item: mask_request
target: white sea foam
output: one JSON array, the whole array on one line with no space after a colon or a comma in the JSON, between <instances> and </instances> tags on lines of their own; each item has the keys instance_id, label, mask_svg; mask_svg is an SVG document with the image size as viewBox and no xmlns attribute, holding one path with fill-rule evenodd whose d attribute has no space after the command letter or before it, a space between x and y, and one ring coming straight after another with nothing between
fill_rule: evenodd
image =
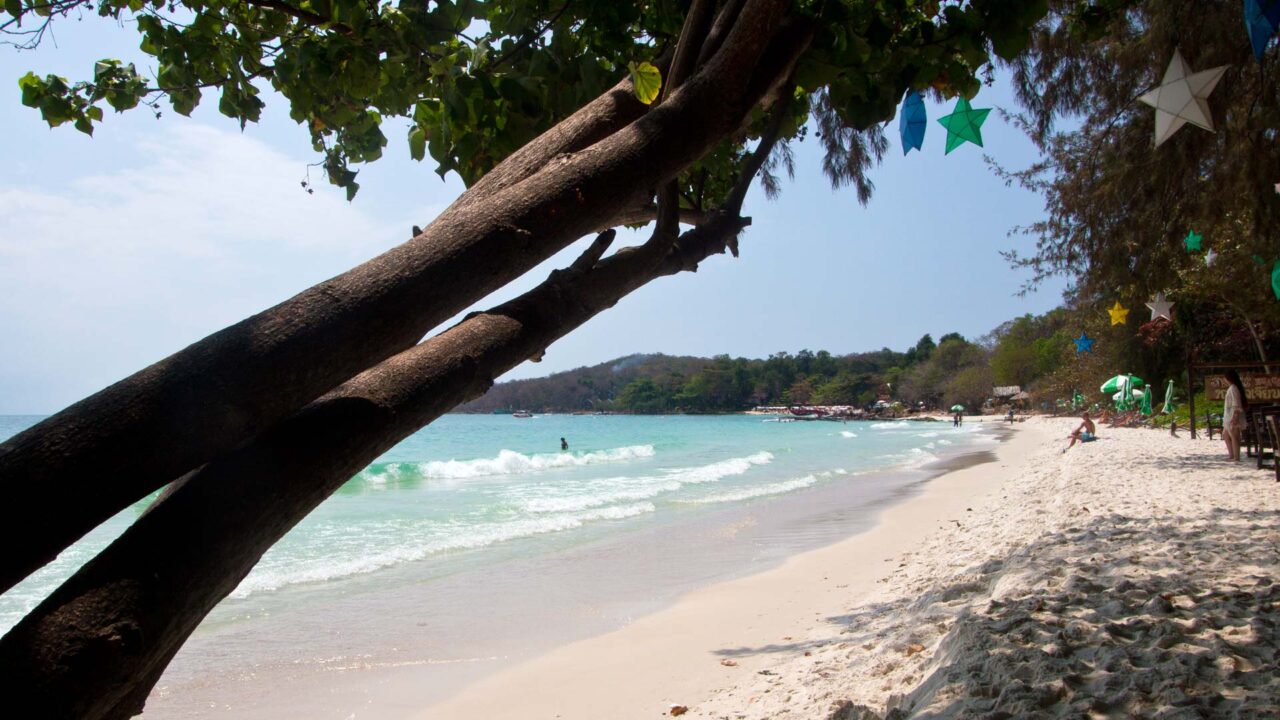
<instances>
[{"instance_id":1,"label":"white sea foam","mask_svg":"<svg viewBox=\"0 0 1280 720\"><path fill-rule=\"evenodd\" d=\"M937 459L937 457L924 448L916 447L903 452L880 456L878 459L888 466L903 469L916 469Z\"/></svg>"},{"instance_id":2,"label":"white sea foam","mask_svg":"<svg viewBox=\"0 0 1280 720\"><path fill-rule=\"evenodd\" d=\"M426 538L418 542L411 541L354 556L332 557L319 561L300 560L296 557L273 557L271 552L230 595L234 598L244 598L256 592L276 590L289 585L332 580L371 572L398 564L415 561L444 552L473 549L520 538L574 529L594 521L619 520L654 512L656 508L652 503L642 502L629 505L613 506L582 512L548 515L511 521L477 525L461 530L457 528L438 528Z\"/></svg>"},{"instance_id":3,"label":"white sea foam","mask_svg":"<svg viewBox=\"0 0 1280 720\"><path fill-rule=\"evenodd\" d=\"M857 434L850 431L841 431L841 436L847 438L855 438L859 436Z\"/></svg>"},{"instance_id":4,"label":"white sea foam","mask_svg":"<svg viewBox=\"0 0 1280 720\"><path fill-rule=\"evenodd\" d=\"M604 463L623 462L655 456L653 445L637 445L583 453L565 453L527 455L505 449L500 451L497 457L468 460L433 461L415 464L422 477L430 479L465 479L488 476L517 475L557 469Z\"/></svg>"},{"instance_id":5,"label":"white sea foam","mask_svg":"<svg viewBox=\"0 0 1280 720\"><path fill-rule=\"evenodd\" d=\"M556 495L527 498L520 502L525 511L537 513L581 511L621 502L631 502L650 499L662 494L677 490L683 485L679 481L660 478L636 478L621 477L605 479L593 482L588 487L583 489L584 493L575 495Z\"/></svg>"},{"instance_id":6,"label":"white sea foam","mask_svg":"<svg viewBox=\"0 0 1280 720\"><path fill-rule=\"evenodd\" d=\"M929 438L938 437L939 433L936 431L926 432L917 434L917 437L925 438Z\"/></svg>"},{"instance_id":7,"label":"white sea foam","mask_svg":"<svg viewBox=\"0 0 1280 720\"><path fill-rule=\"evenodd\" d=\"M880 430L891 430L908 429L911 427L911 423L907 421L895 421L891 422L877 422L870 425L870 428Z\"/></svg>"},{"instance_id":8,"label":"white sea foam","mask_svg":"<svg viewBox=\"0 0 1280 720\"><path fill-rule=\"evenodd\" d=\"M817 478L813 474L803 477L791 480L732 491L725 492L685 501L696 504L707 504L739 501L761 497L782 494L808 487L817 482Z\"/></svg>"},{"instance_id":9,"label":"white sea foam","mask_svg":"<svg viewBox=\"0 0 1280 720\"><path fill-rule=\"evenodd\" d=\"M730 459L713 463L703 466L669 471L666 478L683 483L694 484L714 482L726 477L743 474L754 466L768 464L774 459L774 455L766 451L761 451L746 457Z\"/></svg>"}]
</instances>

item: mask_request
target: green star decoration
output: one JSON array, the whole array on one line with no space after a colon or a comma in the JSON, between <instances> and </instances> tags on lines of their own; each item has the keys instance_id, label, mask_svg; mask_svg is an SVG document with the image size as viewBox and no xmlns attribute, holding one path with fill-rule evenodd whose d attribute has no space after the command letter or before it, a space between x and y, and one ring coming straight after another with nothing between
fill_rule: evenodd
<instances>
[{"instance_id":1,"label":"green star decoration","mask_svg":"<svg viewBox=\"0 0 1280 720\"><path fill-rule=\"evenodd\" d=\"M1188 252L1197 252L1201 250L1203 236L1191 230L1184 240L1185 246Z\"/></svg>"},{"instance_id":2,"label":"green star decoration","mask_svg":"<svg viewBox=\"0 0 1280 720\"><path fill-rule=\"evenodd\" d=\"M967 141L983 147L980 129L990 112L991 108L973 109L967 99L960 97L952 113L939 119L938 122L947 129L946 155Z\"/></svg>"}]
</instances>

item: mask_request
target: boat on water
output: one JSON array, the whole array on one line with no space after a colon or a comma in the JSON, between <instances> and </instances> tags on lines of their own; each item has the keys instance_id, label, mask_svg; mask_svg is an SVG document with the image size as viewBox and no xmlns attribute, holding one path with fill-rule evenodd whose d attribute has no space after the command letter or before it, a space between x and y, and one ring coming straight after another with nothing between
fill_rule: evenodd
<instances>
[{"instance_id":1,"label":"boat on water","mask_svg":"<svg viewBox=\"0 0 1280 720\"><path fill-rule=\"evenodd\" d=\"M512 416L516 418L531 418L534 416L530 412L523 410L519 410L512 413Z\"/></svg>"}]
</instances>

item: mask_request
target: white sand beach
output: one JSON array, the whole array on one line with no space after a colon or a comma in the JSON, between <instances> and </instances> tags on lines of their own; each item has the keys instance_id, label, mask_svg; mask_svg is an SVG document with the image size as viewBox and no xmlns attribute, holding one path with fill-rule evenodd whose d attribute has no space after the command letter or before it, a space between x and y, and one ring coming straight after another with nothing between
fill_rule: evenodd
<instances>
[{"instance_id":1,"label":"white sand beach","mask_svg":"<svg viewBox=\"0 0 1280 720\"><path fill-rule=\"evenodd\" d=\"M1280 486L1272 474L1225 461L1222 443L1147 430L1101 428L1101 440L1060 453L1072 419L1034 419L1018 425L1014 438L998 446L996 462L959 470L932 481L924 493L886 511L876 528L832 546L794 557L777 569L692 592L674 605L608 634L575 643L471 684L449 700L416 713L421 718L651 718L674 714L697 718L1017 717L1280 717L1280 680L1276 665L1280 615L1280 527L1276 523Z\"/></svg>"}]
</instances>

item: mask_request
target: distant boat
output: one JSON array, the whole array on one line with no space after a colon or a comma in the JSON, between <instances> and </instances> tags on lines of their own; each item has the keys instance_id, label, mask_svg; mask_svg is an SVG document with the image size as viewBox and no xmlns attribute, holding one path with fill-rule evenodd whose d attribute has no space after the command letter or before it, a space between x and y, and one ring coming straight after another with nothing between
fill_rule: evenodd
<instances>
[{"instance_id":1,"label":"distant boat","mask_svg":"<svg viewBox=\"0 0 1280 720\"><path fill-rule=\"evenodd\" d=\"M516 418L531 418L533 417L532 413L522 410L512 412L512 416Z\"/></svg>"}]
</instances>

